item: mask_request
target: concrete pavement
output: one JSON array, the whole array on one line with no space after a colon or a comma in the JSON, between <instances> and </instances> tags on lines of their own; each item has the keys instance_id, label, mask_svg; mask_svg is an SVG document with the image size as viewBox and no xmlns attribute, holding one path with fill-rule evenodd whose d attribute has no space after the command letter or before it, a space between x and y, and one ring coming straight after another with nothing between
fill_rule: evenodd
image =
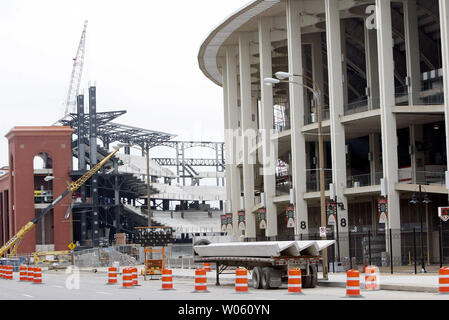
<instances>
[{"instance_id":1,"label":"concrete pavement","mask_svg":"<svg viewBox=\"0 0 449 320\"><path fill-rule=\"evenodd\" d=\"M378 275L380 282L380 289L385 290L436 293L438 292L438 274L434 273L420 274L414 275L416 274L399 273L391 275L390 273L382 272ZM340 288L346 286L346 273L341 272L339 273L329 273L329 280L323 280L321 272L319 274L319 286L328 287L335 287ZM195 269L172 269L174 278L187 279L194 279L195 273ZM232 270L229 270L228 273L220 275L220 284L229 284L234 283L235 276ZM91 268L87 269L81 269L80 272L96 272L107 273L107 268ZM208 282L215 284L216 274L215 270L207 273ZM364 274L361 272L361 285L364 289ZM139 274L143 266L138 266ZM249 272L249 278L251 278L251 272Z\"/></svg>"}]
</instances>

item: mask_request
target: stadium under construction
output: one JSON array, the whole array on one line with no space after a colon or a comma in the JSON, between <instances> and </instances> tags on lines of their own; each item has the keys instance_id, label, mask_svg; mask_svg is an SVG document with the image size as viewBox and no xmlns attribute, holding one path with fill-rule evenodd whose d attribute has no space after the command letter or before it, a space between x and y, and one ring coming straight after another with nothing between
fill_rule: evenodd
<instances>
[{"instance_id":1,"label":"stadium under construction","mask_svg":"<svg viewBox=\"0 0 449 320\"><path fill-rule=\"evenodd\" d=\"M14 127L7 136L9 143L9 168L2 169L4 173L0 178L0 202L1 206L0 243L1 247L21 228L55 200L55 196L61 194L68 184L79 179L98 163L107 157L113 145L120 144L124 146L124 154L116 154L90 179L73 194L71 199L62 201L60 205L52 209L22 241L17 253L27 254L37 251L67 250L67 245L73 242L80 248L104 246L118 242L116 235L127 235L123 242L134 242L138 233L136 227L162 226L171 221L179 220L183 223L172 222L172 226L181 242L189 238L189 234L200 230L196 223L188 223L189 210L193 217L202 217L201 210L207 219L215 221L207 231L220 231L219 211L225 198L224 183L224 142L176 141L176 135L134 127L113 122L127 111L97 112L96 86L89 87L88 104L83 95L77 95L76 113L69 113L52 127ZM150 150L157 147L171 148L177 155L172 158L150 158ZM198 147L210 149L211 158L189 158L187 150ZM141 155L132 154L131 148L140 149ZM151 199L150 213L152 219L148 218L148 199ZM210 180L204 185L200 185L203 180ZM35 212L30 211L29 207L35 207Z\"/></svg>"}]
</instances>

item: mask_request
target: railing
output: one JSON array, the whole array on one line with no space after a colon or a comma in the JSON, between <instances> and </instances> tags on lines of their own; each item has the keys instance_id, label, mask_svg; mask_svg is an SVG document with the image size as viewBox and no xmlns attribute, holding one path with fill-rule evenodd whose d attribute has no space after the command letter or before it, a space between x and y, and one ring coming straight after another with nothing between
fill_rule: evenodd
<instances>
[{"instance_id":1,"label":"railing","mask_svg":"<svg viewBox=\"0 0 449 320\"><path fill-rule=\"evenodd\" d=\"M276 196L280 196L283 195L290 194L291 184L290 182L285 182L277 184L276 185Z\"/></svg>"},{"instance_id":2,"label":"railing","mask_svg":"<svg viewBox=\"0 0 449 320\"><path fill-rule=\"evenodd\" d=\"M416 173L415 182L412 178L408 179L403 178L405 179L400 180L400 183L409 184L413 184L434 185L445 185L445 172L443 171L416 171Z\"/></svg>"},{"instance_id":3,"label":"railing","mask_svg":"<svg viewBox=\"0 0 449 320\"><path fill-rule=\"evenodd\" d=\"M318 122L318 114L316 113L311 113L313 114L306 115L304 124L306 125L316 123ZM322 119L323 121L331 119L330 118L330 111L328 108L322 110Z\"/></svg>"},{"instance_id":4,"label":"railing","mask_svg":"<svg viewBox=\"0 0 449 320\"><path fill-rule=\"evenodd\" d=\"M376 185L380 185L380 180L381 180L383 176L383 172L376 172L374 176L374 182L371 174L366 174L350 176L347 179L347 188L355 188L369 186Z\"/></svg>"},{"instance_id":5,"label":"railing","mask_svg":"<svg viewBox=\"0 0 449 320\"><path fill-rule=\"evenodd\" d=\"M413 105L440 105L444 104L444 89L440 87L432 88L422 91L418 91L409 93L407 90L407 87L401 87L396 89L395 97L396 99L396 105L401 106L406 106L410 105L410 98L414 96L414 100Z\"/></svg>"},{"instance_id":6,"label":"railing","mask_svg":"<svg viewBox=\"0 0 449 320\"><path fill-rule=\"evenodd\" d=\"M290 130L291 129L291 125L290 122L284 122L286 123L281 123L275 124L273 129L274 129L275 132L280 133L284 131Z\"/></svg>"},{"instance_id":7,"label":"railing","mask_svg":"<svg viewBox=\"0 0 449 320\"><path fill-rule=\"evenodd\" d=\"M395 104L398 106L406 106L410 105L410 97L414 97L413 105L440 105L444 104L444 89L439 81L430 85L422 84L422 91L408 92L409 86L400 86L395 88ZM344 105L344 116L376 109L380 109L380 98L378 97L371 98L363 97L363 99Z\"/></svg>"},{"instance_id":8,"label":"railing","mask_svg":"<svg viewBox=\"0 0 449 320\"><path fill-rule=\"evenodd\" d=\"M380 98L366 98L365 96L365 98L361 100L355 101L344 106L344 115L349 115L376 109L380 109Z\"/></svg>"},{"instance_id":9,"label":"railing","mask_svg":"<svg viewBox=\"0 0 449 320\"><path fill-rule=\"evenodd\" d=\"M320 191L320 183L319 185L320 178L319 171L317 170L313 170L311 177L306 183L306 188L307 192L316 192ZM330 170L326 170L325 173L325 190L329 190L329 186L333 181L332 175L332 171Z\"/></svg>"}]
</instances>

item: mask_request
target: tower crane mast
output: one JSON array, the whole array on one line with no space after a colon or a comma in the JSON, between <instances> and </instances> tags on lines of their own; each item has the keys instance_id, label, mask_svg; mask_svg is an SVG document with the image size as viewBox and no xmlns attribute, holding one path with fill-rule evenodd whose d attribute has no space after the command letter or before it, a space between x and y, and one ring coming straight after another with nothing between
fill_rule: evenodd
<instances>
[{"instance_id":1,"label":"tower crane mast","mask_svg":"<svg viewBox=\"0 0 449 320\"><path fill-rule=\"evenodd\" d=\"M77 97L79 93L82 75L84 64L85 51L86 33L88 21L86 19L83 30L79 44L76 56L73 60L73 67L70 82L69 88L65 105L64 117L72 112L76 112Z\"/></svg>"}]
</instances>

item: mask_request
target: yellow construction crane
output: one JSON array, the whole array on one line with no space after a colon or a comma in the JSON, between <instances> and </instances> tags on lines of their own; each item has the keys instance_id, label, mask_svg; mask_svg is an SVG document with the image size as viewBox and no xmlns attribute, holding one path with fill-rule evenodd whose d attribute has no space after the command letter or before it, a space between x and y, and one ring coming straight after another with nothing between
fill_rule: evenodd
<instances>
[{"instance_id":1,"label":"yellow construction crane","mask_svg":"<svg viewBox=\"0 0 449 320\"><path fill-rule=\"evenodd\" d=\"M76 181L71 183L67 190L63 193L55 200L40 214L17 232L4 246L0 248L0 259L12 248L9 256L15 256L20 243L23 238L29 231L33 229L39 220L40 220L51 210L63 199L68 195L76 191L85 183L107 163L119 150L119 149L125 145L119 145L115 150L95 166L91 169L84 175Z\"/></svg>"}]
</instances>

